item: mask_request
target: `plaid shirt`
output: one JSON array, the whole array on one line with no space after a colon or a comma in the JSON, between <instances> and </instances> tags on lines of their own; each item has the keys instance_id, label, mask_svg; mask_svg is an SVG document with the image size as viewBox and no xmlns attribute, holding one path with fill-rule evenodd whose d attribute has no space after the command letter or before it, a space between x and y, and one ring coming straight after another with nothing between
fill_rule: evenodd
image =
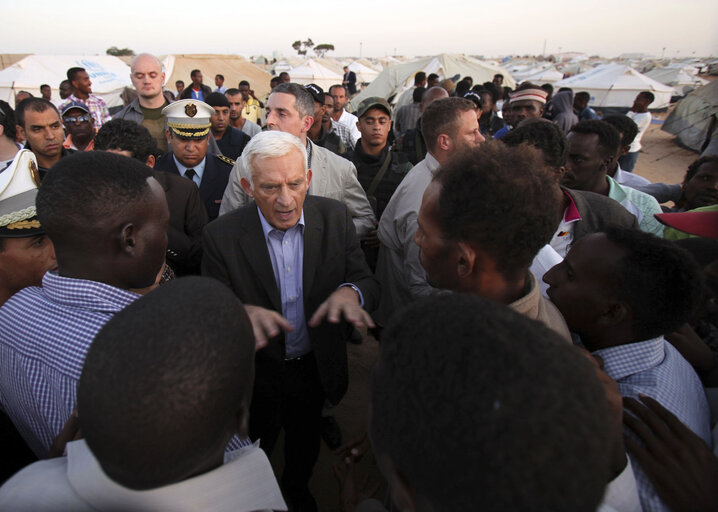
<instances>
[{"instance_id":1,"label":"plaid shirt","mask_svg":"<svg viewBox=\"0 0 718 512\"><path fill-rule=\"evenodd\" d=\"M0 403L32 450L40 457L45 457L53 441L76 406L76 388L88 349L96 334L111 317L138 298L138 294L99 282L63 277L49 272L44 275L42 287L28 287L15 294L0 309Z\"/></svg>"},{"instance_id":2,"label":"plaid shirt","mask_svg":"<svg viewBox=\"0 0 718 512\"><path fill-rule=\"evenodd\" d=\"M355 144L350 131L346 126L331 119L331 130L328 132L337 134L346 147L353 150L355 146Z\"/></svg>"},{"instance_id":3,"label":"plaid shirt","mask_svg":"<svg viewBox=\"0 0 718 512\"><path fill-rule=\"evenodd\" d=\"M78 98L72 93L60 106L58 109L61 113L65 105L73 101L77 101L87 105L94 120L94 127L96 132L105 123L112 120L105 102L102 98L90 93L88 98L83 100Z\"/></svg>"},{"instance_id":4,"label":"plaid shirt","mask_svg":"<svg viewBox=\"0 0 718 512\"><path fill-rule=\"evenodd\" d=\"M695 433L711 446L710 414L704 390L700 380L691 366L670 343L661 336L648 340L599 350L593 353L602 357L604 362L604 371L612 378L617 381L622 395L638 399L638 393L652 397L674 414ZM636 459L631 459L644 512L670 510L659 497Z\"/></svg>"}]
</instances>

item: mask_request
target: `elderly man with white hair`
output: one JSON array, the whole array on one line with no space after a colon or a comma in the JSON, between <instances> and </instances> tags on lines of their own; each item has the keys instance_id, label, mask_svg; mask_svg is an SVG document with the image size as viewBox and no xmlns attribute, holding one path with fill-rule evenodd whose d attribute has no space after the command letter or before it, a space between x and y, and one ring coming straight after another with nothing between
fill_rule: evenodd
<instances>
[{"instance_id":1,"label":"elderly man with white hair","mask_svg":"<svg viewBox=\"0 0 718 512\"><path fill-rule=\"evenodd\" d=\"M254 136L242 153L240 185L251 201L245 206L221 216L207 226L204 232L202 274L219 280L229 286L247 307L260 348L256 354L256 375L250 415L250 438L261 439L261 447L270 455L281 429L285 431L285 466L281 484L291 510L316 510L316 503L307 486L319 451L322 407L325 399L336 405L346 392L348 379L346 345L342 340L342 322L346 321L357 327L374 325L368 312L378 300L378 286L364 258L349 211L343 203L327 198L307 195L312 178L304 142L292 134L278 131L267 131Z\"/></svg>"}]
</instances>

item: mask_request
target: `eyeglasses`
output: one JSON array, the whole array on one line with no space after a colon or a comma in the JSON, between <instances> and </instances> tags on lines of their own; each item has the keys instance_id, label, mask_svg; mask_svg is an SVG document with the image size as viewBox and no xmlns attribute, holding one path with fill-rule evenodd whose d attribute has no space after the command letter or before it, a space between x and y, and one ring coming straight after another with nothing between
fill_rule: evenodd
<instances>
[{"instance_id":1,"label":"eyeglasses","mask_svg":"<svg viewBox=\"0 0 718 512\"><path fill-rule=\"evenodd\" d=\"M89 115L81 115L83 116L75 117L65 117L63 118L63 122L70 124L78 123L83 122L90 122L93 118Z\"/></svg>"}]
</instances>

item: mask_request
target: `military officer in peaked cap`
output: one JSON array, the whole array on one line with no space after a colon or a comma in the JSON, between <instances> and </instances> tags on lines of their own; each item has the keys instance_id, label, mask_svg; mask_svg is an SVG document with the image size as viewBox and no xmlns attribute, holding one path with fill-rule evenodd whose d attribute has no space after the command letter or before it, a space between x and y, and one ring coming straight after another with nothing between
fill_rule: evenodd
<instances>
[{"instance_id":1,"label":"military officer in peaked cap","mask_svg":"<svg viewBox=\"0 0 718 512\"><path fill-rule=\"evenodd\" d=\"M221 202L234 161L227 157L208 152L210 133L210 116L215 113L214 108L204 102L192 99L176 101L164 108L162 113L167 119L166 135L170 151L156 163L155 169L178 174L192 180L198 187L210 221L218 216Z\"/></svg>"}]
</instances>

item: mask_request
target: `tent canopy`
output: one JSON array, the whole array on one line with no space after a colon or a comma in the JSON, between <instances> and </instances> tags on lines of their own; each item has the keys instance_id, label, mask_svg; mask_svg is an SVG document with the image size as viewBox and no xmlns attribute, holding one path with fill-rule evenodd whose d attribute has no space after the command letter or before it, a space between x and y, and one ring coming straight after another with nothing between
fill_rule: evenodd
<instances>
[{"instance_id":1,"label":"tent canopy","mask_svg":"<svg viewBox=\"0 0 718 512\"><path fill-rule=\"evenodd\" d=\"M509 72L502 67L459 54L440 54L436 56L422 58L408 62L394 64L384 68L370 85L352 98L351 103L355 108L365 98L375 96L388 98L394 95L393 103L396 103L402 92L412 87L414 75L423 70L426 74L437 73L441 79L452 77L457 74L461 77L471 76L475 85L492 80L494 75L499 73L504 75L504 85L515 88L516 84Z\"/></svg>"},{"instance_id":2,"label":"tent canopy","mask_svg":"<svg viewBox=\"0 0 718 512\"><path fill-rule=\"evenodd\" d=\"M695 68L692 66L670 66L663 68L654 68L645 75L666 85L674 87L677 91L685 94L709 82L699 77L695 76L694 72Z\"/></svg>"},{"instance_id":3,"label":"tent canopy","mask_svg":"<svg viewBox=\"0 0 718 512\"><path fill-rule=\"evenodd\" d=\"M674 89L639 73L627 65L617 64L604 64L578 75L558 81L553 86L557 88L570 87L575 92L586 91L592 96L588 104L593 107L619 107L626 108L631 107L637 94L645 90L651 91L655 96L655 100L649 108L656 109L666 108L670 103L671 96L675 95Z\"/></svg>"},{"instance_id":4,"label":"tent canopy","mask_svg":"<svg viewBox=\"0 0 718 512\"><path fill-rule=\"evenodd\" d=\"M699 153L703 145L710 136L718 121L718 80L712 82L694 91L678 102L675 109L668 115L661 129L676 136L680 142L687 147Z\"/></svg>"},{"instance_id":5,"label":"tent canopy","mask_svg":"<svg viewBox=\"0 0 718 512\"><path fill-rule=\"evenodd\" d=\"M326 92L333 85L342 83L343 75L326 67L312 59L307 59L300 65L291 69L289 73L292 82L304 85L314 83L320 87Z\"/></svg>"},{"instance_id":6,"label":"tent canopy","mask_svg":"<svg viewBox=\"0 0 718 512\"><path fill-rule=\"evenodd\" d=\"M182 80L187 87L191 82L190 74L193 69L199 69L203 75L203 82L213 90L215 89L214 78L217 74L222 74L225 79L224 85L228 88L236 88L240 80L247 80L258 99L264 98L270 91L269 83L271 76L265 71L242 57L235 55L201 54L178 54L176 55L169 55L163 60L166 76L166 88L174 90L176 80Z\"/></svg>"},{"instance_id":7,"label":"tent canopy","mask_svg":"<svg viewBox=\"0 0 718 512\"><path fill-rule=\"evenodd\" d=\"M131 86L129 66L117 57L107 55L93 56L63 56L31 55L0 71L0 98L14 105L14 94L21 90L25 90L40 98L40 86L45 83L51 86L53 99L59 99L59 83L67 78L66 74L68 69L74 67L84 67L91 78L93 93L103 98L109 107L123 105L120 95L126 86Z\"/></svg>"}]
</instances>

